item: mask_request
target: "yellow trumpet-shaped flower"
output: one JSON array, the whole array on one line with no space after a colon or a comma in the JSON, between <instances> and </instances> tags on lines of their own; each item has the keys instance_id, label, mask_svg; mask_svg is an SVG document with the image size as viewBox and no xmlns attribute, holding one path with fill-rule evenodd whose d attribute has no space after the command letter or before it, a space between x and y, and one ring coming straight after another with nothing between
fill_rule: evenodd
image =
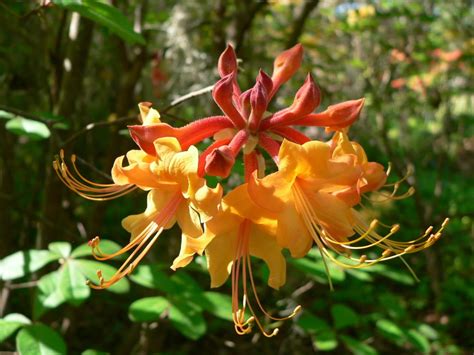
<instances>
[{"instance_id":1,"label":"yellow trumpet-shaped flower","mask_svg":"<svg viewBox=\"0 0 474 355\"><path fill-rule=\"evenodd\" d=\"M187 265L192 260L194 253L202 253L204 246L200 244L197 238L203 234L201 223L216 213L222 194L222 189L219 185L213 189L207 187L205 180L197 175L198 165L198 151L193 145L186 151L182 151L179 143L176 138L160 138L155 141L156 157L151 156L141 151L131 151L126 155L130 165L123 166L123 156L117 159L112 170L113 179L116 183L101 188L106 189L113 187L127 186L126 192L135 186L148 190L147 208L143 213L126 217L122 222L123 227L132 234L130 243L116 253L107 255L101 252L98 237L90 241L96 259L106 260L129 251L133 251L116 273L110 280L104 280L99 272L100 285L90 285L95 288L105 288L110 286L132 271L148 252L160 235L163 230L171 228L177 222L182 231L182 238L183 242L179 255L172 264L173 269ZM59 170L57 161L56 169L61 171L60 175L67 185L77 192L82 188L81 195L96 199L96 195L91 197L92 191L86 192L85 185L72 175L63 161ZM79 173L74 164L74 169ZM101 191L99 186L96 191Z\"/></svg>"},{"instance_id":2,"label":"yellow trumpet-shaped flower","mask_svg":"<svg viewBox=\"0 0 474 355\"><path fill-rule=\"evenodd\" d=\"M290 250L294 257L304 257L314 241L323 256L328 258L343 267L358 268L369 266L377 262L415 252L430 246L439 238L447 220L442 225L438 231L432 233L433 227L428 228L422 236L410 242L398 242L390 239L399 229L399 225L387 226L375 220L369 223L353 207L360 199L360 195L365 192L379 189L385 181L386 174L381 174L379 166L368 162L364 151L358 144L349 141L344 132L339 132L331 144L313 141L300 145L285 140L280 148L278 172L259 179L254 176L249 182L249 194L257 205L277 215L278 225L276 234L279 245ZM351 250L366 249L375 246L384 250L379 258L369 260L365 254L358 258L351 257ZM342 262L335 258L329 249L345 257L348 262ZM382 235L376 230L380 227L388 228L388 233ZM364 240L366 245L360 245Z\"/></svg>"},{"instance_id":3,"label":"yellow trumpet-shaped flower","mask_svg":"<svg viewBox=\"0 0 474 355\"><path fill-rule=\"evenodd\" d=\"M258 296L252 271L251 255L264 260L270 271L268 285L276 290L286 282L286 262L281 252L282 248L278 244L274 236L276 231L277 223L271 214L263 214L260 208L250 200L246 184L238 187L227 195L223 200L223 210L206 224L206 231L203 238L209 243L205 251L208 263L208 268L211 278L211 287L221 286L227 279L230 273L232 281L232 309L235 328L238 334L245 334L250 332L254 321L265 336L272 336L277 334L278 328L274 329L272 333L267 332L256 315L257 308L251 302L252 297L262 313L271 319L276 320L288 319L297 313L300 307L296 308L290 316L282 318L273 317L265 310ZM245 319L246 309L252 314L250 318ZM239 294L242 290L242 306L240 306Z\"/></svg>"}]
</instances>

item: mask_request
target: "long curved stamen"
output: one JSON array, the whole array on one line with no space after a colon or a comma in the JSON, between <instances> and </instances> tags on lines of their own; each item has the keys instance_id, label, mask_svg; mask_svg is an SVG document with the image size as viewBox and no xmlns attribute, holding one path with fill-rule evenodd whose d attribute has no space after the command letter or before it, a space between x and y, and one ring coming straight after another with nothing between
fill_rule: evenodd
<instances>
[{"instance_id":1,"label":"long curved stamen","mask_svg":"<svg viewBox=\"0 0 474 355\"><path fill-rule=\"evenodd\" d=\"M96 183L88 179L82 175L76 165L76 155L71 155L71 164L73 168L73 173L68 167L64 158L64 151L60 150L60 157L53 162L53 167L60 180L70 189L79 195L87 199L97 201L102 201L114 199L123 196L137 188L133 185L119 185L112 183L106 184Z\"/></svg>"},{"instance_id":2,"label":"long curved stamen","mask_svg":"<svg viewBox=\"0 0 474 355\"><path fill-rule=\"evenodd\" d=\"M255 285L253 277L252 269L251 264L251 259L250 255L247 255L247 264L249 271L250 280L255 299L261 311L269 318L275 321L282 321L287 320L293 317L299 313L301 309L300 305L296 306L289 316L281 317L275 317L269 314L262 305L259 298Z\"/></svg>"},{"instance_id":3,"label":"long curved stamen","mask_svg":"<svg viewBox=\"0 0 474 355\"><path fill-rule=\"evenodd\" d=\"M394 241L389 239L399 230L399 225L389 226L390 232L383 237L375 231L376 226L381 223L375 220L369 225L365 224L357 213L354 214L357 220L354 229L360 236L358 238L344 242L338 241L331 237L328 232L321 227L316 214L311 205L305 198L303 193L297 184L295 184L294 192L296 205L299 212L302 216L307 226L309 231L322 253L338 265L345 268L365 268L381 261L393 259L409 253L413 253L426 248L430 246L440 238L441 233L448 223L449 219L445 219L441 226L436 233L432 234L433 227L431 226L419 237L414 240L407 242ZM384 250L381 256L375 259L369 259L364 255L357 259L342 253L330 244L335 244L347 249L364 249L378 246ZM350 264L344 263L338 260L327 250L326 246L345 258L346 259L358 263L356 264ZM351 245L364 239L366 239L370 244L362 246L351 246Z\"/></svg>"},{"instance_id":4,"label":"long curved stamen","mask_svg":"<svg viewBox=\"0 0 474 355\"><path fill-rule=\"evenodd\" d=\"M400 200L405 199L411 196L415 193L415 189L412 187L409 188L408 191L400 195L396 195L396 193L401 185L395 183L392 193L388 195L382 192L372 192L372 195L381 196L384 198L382 199L374 199L370 197L363 195L363 197L370 201L374 203L382 203L394 200Z\"/></svg>"},{"instance_id":5,"label":"long curved stamen","mask_svg":"<svg viewBox=\"0 0 474 355\"><path fill-rule=\"evenodd\" d=\"M132 253L109 280L105 280L100 269L97 273L99 280L99 285L92 284L88 279L88 284L91 288L98 289L104 289L111 286L127 275L131 273L140 262L147 254L163 231L165 225L169 223L175 214L180 204L183 200L182 193L177 193L137 237L125 247L115 253L107 255L94 253L94 256L98 255L97 259L102 260L107 260L114 256L120 255L135 247ZM98 249L98 239L94 238L91 242L92 249Z\"/></svg>"},{"instance_id":6,"label":"long curved stamen","mask_svg":"<svg viewBox=\"0 0 474 355\"><path fill-rule=\"evenodd\" d=\"M249 278L253 294L259 308L264 315L275 321L280 321L290 319L300 311L301 307L297 306L289 316L280 318L274 317L269 314L262 305L257 292L254 280L251 266L250 245L249 241L250 235L251 221L246 219L240 224L238 233L236 251L234 260L232 264L231 272L232 282L232 303L233 319L236 332L240 335L251 333L252 327L254 321L264 336L269 337L275 336L279 331L277 327L271 332L266 331L262 323L256 315L256 313L249 299L247 280ZM239 293L240 283L243 290L242 303L242 308L239 307ZM245 316L247 307L252 315L246 321Z\"/></svg>"}]
</instances>

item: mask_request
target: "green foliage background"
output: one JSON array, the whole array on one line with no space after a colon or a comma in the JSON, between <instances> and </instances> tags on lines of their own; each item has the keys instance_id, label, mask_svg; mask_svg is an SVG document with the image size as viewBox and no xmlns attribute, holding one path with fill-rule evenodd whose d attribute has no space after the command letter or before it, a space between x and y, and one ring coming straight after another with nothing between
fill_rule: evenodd
<instances>
[{"instance_id":1,"label":"green foliage background","mask_svg":"<svg viewBox=\"0 0 474 355\"><path fill-rule=\"evenodd\" d=\"M474 206L473 9L470 1L452 0L304 1L159 1L143 0L103 1L87 0L19 1L0 1L0 351L18 351L23 354L80 353L159 353L163 354L214 353L306 354L317 351L338 354L460 354L473 352L474 302L472 243ZM227 42L233 43L241 60L241 87L250 87L260 67L270 72L274 55L299 41L306 47L303 68L278 94L275 108L289 104L308 71L312 72L323 93L322 109L336 102L366 97L366 107L350 134L364 145L371 160L393 164L394 180L411 168L415 171L406 183L417 188L412 199L372 207L374 215L389 223L401 223L400 238L410 239L449 216L452 220L442 239L430 250L406 258L421 280L416 283L401 262L396 260L365 271L347 271L331 266L335 291L329 291L323 265L315 250L306 258L289 261L287 285L277 292L265 287L267 270L262 266L257 270L260 296L275 314L301 304L304 310L297 318L280 325L280 335L269 340L257 333L244 337L235 336L231 320L230 285L211 291L203 256L186 269L174 273L167 267L179 248L179 230L166 231L153 251L131 277L106 291L91 291L84 283L101 267L105 275L113 273L119 263L100 264L91 258L87 240L100 233L108 250L115 250L130 237L121 229L120 219L145 207L145 193L136 192L115 202L89 203L64 188L54 173L50 163L61 148L80 157L80 167L91 179L106 182L113 159L134 147L125 126L137 121L137 102L150 101L161 111L164 121L178 125L219 112L209 93L190 98L178 106L169 106L176 98L213 84L217 80L216 61ZM306 132L318 140L326 137L319 129ZM235 185L236 175L223 183Z\"/></svg>"}]
</instances>

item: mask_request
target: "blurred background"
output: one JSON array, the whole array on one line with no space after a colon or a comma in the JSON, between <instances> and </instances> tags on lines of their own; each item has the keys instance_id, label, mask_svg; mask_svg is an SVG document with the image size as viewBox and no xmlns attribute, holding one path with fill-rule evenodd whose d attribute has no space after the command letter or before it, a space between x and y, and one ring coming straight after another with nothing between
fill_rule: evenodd
<instances>
[{"instance_id":1,"label":"blurred background","mask_svg":"<svg viewBox=\"0 0 474 355\"><path fill-rule=\"evenodd\" d=\"M0 351L34 354L64 353L165 354L209 353L216 354L305 354L313 352L340 354L469 354L474 350L473 222L474 214L474 113L473 109L474 13L471 1L454 0L292 1L107 0L1 1L0 6ZM252 86L260 67L270 74L274 56L298 42L305 46L304 64L297 75L282 88L272 108L287 106L310 71L324 93L321 109L338 102L365 97L366 104L359 121L351 129L351 138L363 144L371 160L393 165L392 182L404 176L409 169L415 171L403 187L415 186L415 196L404 201L366 206L387 224L401 223L400 240L414 239L430 225L438 226L446 216L452 219L442 239L427 251L406 257L421 281L416 282L399 259L365 270L331 269L335 290L330 292L321 259L315 250L307 258L288 261L288 283L278 292L266 287L267 268L255 261L260 296L270 311L278 315L300 303L305 310L297 317L280 325L279 336L267 340L257 331L245 338L235 335L231 318L230 283L211 291L204 258L199 258L187 268L174 273L168 267L179 249L179 229L167 231L132 276L106 291L91 291L84 283L100 268L109 276L120 264L114 260L104 267L91 258L86 242L96 234L105 240L104 249L113 250L127 243L129 236L121 227L121 218L145 209L145 192L135 192L112 202L92 203L64 188L50 164L60 149L79 155L78 166L91 180L107 183L114 158L135 147L125 127L137 122L137 102L150 101L162 114L162 120L176 126L219 112L208 90L217 79L216 60L228 42L235 46L240 62L240 84L244 89ZM239 181L237 174L222 182L228 189ZM321 129L306 132L314 138L327 139ZM179 104L175 101L189 93L195 93Z\"/></svg>"}]
</instances>

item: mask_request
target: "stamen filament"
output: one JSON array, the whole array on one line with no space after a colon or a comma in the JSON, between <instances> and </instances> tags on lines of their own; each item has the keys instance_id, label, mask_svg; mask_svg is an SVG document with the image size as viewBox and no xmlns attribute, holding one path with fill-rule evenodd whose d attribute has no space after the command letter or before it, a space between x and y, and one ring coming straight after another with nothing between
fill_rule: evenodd
<instances>
[{"instance_id":1,"label":"stamen filament","mask_svg":"<svg viewBox=\"0 0 474 355\"><path fill-rule=\"evenodd\" d=\"M102 201L114 199L122 196L136 189L136 186L130 184L124 185L118 185L113 183L107 184L96 183L88 179L82 175L76 165L76 155L71 155L71 163L74 171L78 177L77 177L69 170L64 158L64 153L62 149L60 152L60 159L57 158L53 163L54 170L61 181L70 189L79 195L87 199L97 201Z\"/></svg>"},{"instance_id":2,"label":"stamen filament","mask_svg":"<svg viewBox=\"0 0 474 355\"><path fill-rule=\"evenodd\" d=\"M99 240L95 238L90 242L93 249L93 255L99 260L107 260L114 256L122 254L134 247L136 247L131 254L108 281L103 278L101 270L98 269L99 285L92 284L89 280L87 282L90 287L96 289L104 289L111 286L127 275L131 273L140 262L146 255L164 230L164 226L170 222L184 198L179 191L175 196L170 199L168 203L136 238L126 246L117 252L109 255L103 254L98 247ZM95 253L96 248L99 254Z\"/></svg>"}]
</instances>

